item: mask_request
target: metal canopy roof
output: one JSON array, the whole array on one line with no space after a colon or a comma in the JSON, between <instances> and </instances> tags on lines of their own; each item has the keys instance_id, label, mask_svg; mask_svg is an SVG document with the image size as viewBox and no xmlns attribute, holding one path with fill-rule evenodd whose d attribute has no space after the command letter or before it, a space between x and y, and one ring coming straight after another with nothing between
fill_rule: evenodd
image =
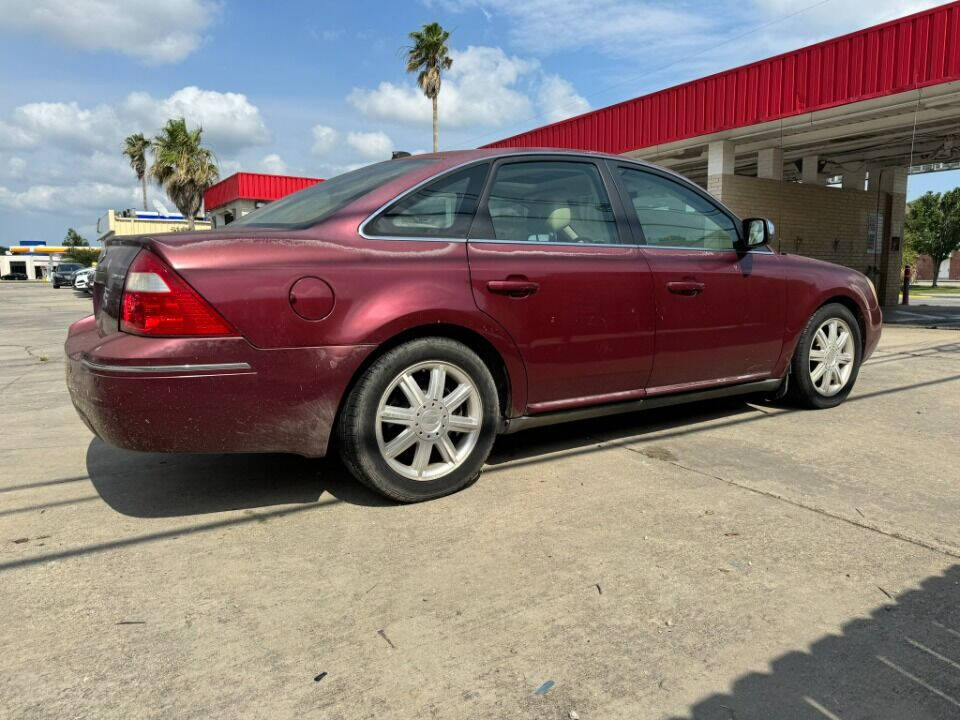
<instances>
[{"instance_id":1,"label":"metal canopy roof","mask_svg":"<svg viewBox=\"0 0 960 720\"><path fill-rule=\"evenodd\" d=\"M911 155L920 162L952 162L960 156L960 1L942 6L565 120L493 143L486 147L565 147L624 154L655 161L697 175L705 164L705 142L728 138L737 144L737 156L765 147L783 147L787 159L807 153L811 148L830 153L830 161L840 168L852 158L861 161L902 162ZM756 162L756 158L738 158L738 169ZM915 122L919 134L916 144L911 136Z\"/></svg>"}]
</instances>

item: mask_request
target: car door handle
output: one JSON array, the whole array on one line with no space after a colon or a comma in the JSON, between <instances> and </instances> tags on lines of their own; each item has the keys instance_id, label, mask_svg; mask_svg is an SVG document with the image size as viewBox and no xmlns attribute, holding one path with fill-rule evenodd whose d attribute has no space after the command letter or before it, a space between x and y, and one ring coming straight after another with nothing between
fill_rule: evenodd
<instances>
[{"instance_id":1,"label":"car door handle","mask_svg":"<svg viewBox=\"0 0 960 720\"><path fill-rule=\"evenodd\" d=\"M525 297L536 293L539 289L539 284L535 282L525 279L508 279L506 280L492 280L487 283L488 290L493 293L508 295L516 297Z\"/></svg>"},{"instance_id":2,"label":"car door handle","mask_svg":"<svg viewBox=\"0 0 960 720\"><path fill-rule=\"evenodd\" d=\"M694 296L703 292L705 288L705 284L701 282L691 281L673 281L666 284L667 288L671 293L688 296Z\"/></svg>"},{"instance_id":3,"label":"car door handle","mask_svg":"<svg viewBox=\"0 0 960 720\"><path fill-rule=\"evenodd\" d=\"M539 284L533 281L516 279L509 279L507 280L492 280L487 282L487 289L493 293L506 295L514 297L526 297L535 293L539 290Z\"/></svg>"}]
</instances>

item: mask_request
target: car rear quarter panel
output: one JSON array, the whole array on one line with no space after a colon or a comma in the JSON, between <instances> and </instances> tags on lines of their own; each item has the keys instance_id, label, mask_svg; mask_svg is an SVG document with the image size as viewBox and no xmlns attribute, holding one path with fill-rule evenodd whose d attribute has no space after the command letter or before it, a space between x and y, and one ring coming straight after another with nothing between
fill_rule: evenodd
<instances>
[{"instance_id":1,"label":"car rear quarter panel","mask_svg":"<svg viewBox=\"0 0 960 720\"><path fill-rule=\"evenodd\" d=\"M155 242L153 247L254 346L261 349L364 346L372 353L376 347L415 328L424 332L439 324L457 326L482 337L493 346L503 360L511 387L511 414L521 414L526 402L526 377L518 349L505 331L494 321L478 313L471 294L465 242L451 241L376 240L359 237L352 222L339 222L305 230L257 236L215 237L182 245ZM322 278L334 291L334 308L323 320L307 320L295 313L289 299L292 286L302 277Z\"/></svg>"}]
</instances>

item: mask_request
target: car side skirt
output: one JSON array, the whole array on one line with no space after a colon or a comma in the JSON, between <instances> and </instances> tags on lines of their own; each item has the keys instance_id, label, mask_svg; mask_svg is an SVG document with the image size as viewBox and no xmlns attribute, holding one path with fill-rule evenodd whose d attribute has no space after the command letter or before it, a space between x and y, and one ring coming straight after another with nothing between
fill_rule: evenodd
<instances>
[{"instance_id":1,"label":"car side skirt","mask_svg":"<svg viewBox=\"0 0 960 720\"><path fill-rule=\"evenodd\" d=\"M505 420L502 434L509 434L520 431L543 426L637 411L706 400L753 393L770 392L777 389L783 381L782 377L698 391L651 397L623 402L593 406L533 415L526 415Z\"/></svg>"}]
</instances>

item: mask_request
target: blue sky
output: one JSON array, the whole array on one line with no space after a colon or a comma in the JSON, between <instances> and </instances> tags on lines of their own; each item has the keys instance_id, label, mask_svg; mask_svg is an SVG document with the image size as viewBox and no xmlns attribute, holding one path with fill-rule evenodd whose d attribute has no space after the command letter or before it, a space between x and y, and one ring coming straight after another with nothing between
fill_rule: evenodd
<instances>
[{"instance_id":1,"label":"blue sky","mask_svg":"<svg viewBox=\"0 0 960 720\"><path fill-rule=\"evenodd\" d=\"M154 134L167 117L179 115L204 126L205 139L218 155L224 177L239 169L326 177L388 156L391 149L422 151L431 144L429 104L404 71L402 56L407 32L435 19L450 30L454 63L440 96L441 148L472 147L532 127L939 4L920 0L723 0L708 3L617 0L430 0L402 2L245 2L226 0L0 0L0 246L36 239L54 244L72 225L91 238L96 218L107 209L138 205L139 189L119 150L122 137L134 131ZM910 194L960 185L960 172L911 178ZM157 188L150 194L173 207Z\"/></svg>"}]
</instances>

